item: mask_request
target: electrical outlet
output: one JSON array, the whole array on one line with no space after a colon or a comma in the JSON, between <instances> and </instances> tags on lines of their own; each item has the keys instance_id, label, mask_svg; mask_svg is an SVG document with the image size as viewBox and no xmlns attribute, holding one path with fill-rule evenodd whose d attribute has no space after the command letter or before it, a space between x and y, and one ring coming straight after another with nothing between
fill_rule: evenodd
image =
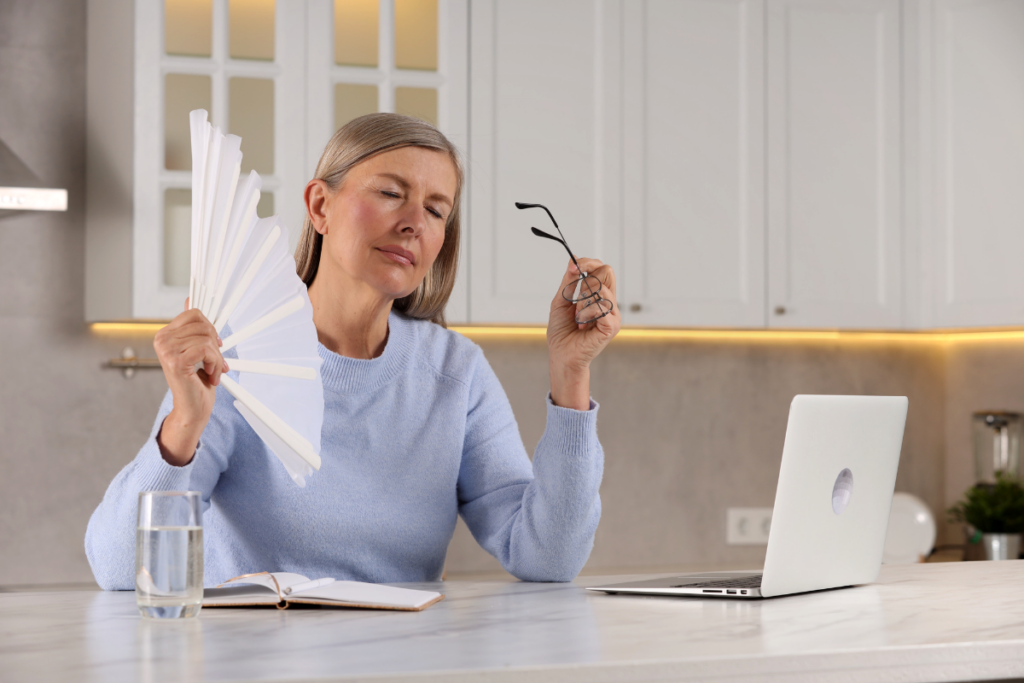
<instances>
[{"instance_id":1,"label":"electrical outlet","mask_svg":"<svg viewBox=\"0 0 1024 683\"><path fill-rule=\"evenodd\" d=\"M727 508L727 544L734 545L766 545L768 541L773 509L769 508Z\"/></svg>"}]
</instances>

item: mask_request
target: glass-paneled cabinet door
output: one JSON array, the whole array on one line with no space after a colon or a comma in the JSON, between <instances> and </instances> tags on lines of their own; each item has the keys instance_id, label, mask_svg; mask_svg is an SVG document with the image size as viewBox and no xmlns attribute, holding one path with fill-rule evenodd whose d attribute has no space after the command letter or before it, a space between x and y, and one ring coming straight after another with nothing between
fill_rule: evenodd
<instances>
[{"instance_id":1,"label":"glass-paneled cabinet door","mask_svg":"<svg viewBox=\"0 0 1024 683\"><path fill-rule=\"evenodd\" d=\"M393 112L418 117L437 126L467 155L467 97L468 11L467 0L309 0L306 33L308 44L306 95L308 143L306 151L307 174L311 178L328 141L338 129L359 116L376 112ZM446 312L450 323L468 320L468 294L465 283L465 248L461 250L460 274ZM465 245L467 228L463 209L463 240Z\"/></svg>"},{"instance_id":2,"label":"glass-paneled cabinet door","mask_svg":"<svg viewBox=\"0 0 1024 683\"><path fill-rule=\"evenodd\" d=\"M263 179L263 192L257 211L261 218L278 213L288 228L292 249L297 243L305 213L301 195L306 181L304 88L306 0L138 0L135 4L135 89L133 257L133 315L137 318L171 318L183 310L189 275L191 180L191 154L188 112L203 107L216 127L242 137L243 174L254 168Z\"/></svg>"}]
</instances>

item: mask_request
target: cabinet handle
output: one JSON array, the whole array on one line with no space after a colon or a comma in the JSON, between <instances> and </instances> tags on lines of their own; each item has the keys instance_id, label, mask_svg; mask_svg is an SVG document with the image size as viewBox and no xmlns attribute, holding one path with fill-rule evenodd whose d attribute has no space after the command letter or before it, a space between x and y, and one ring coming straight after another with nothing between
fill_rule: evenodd
<instances>
[{"instance_id":1,"label":"cabinet handle","mask_svg":"<svg viewBox=\"0 0 1024 683\"><path fill-rule=\"evenodd\" d=\"M642 305L638 303L634 303L630 305L630 311L636 313L636 312L640 312L642 309Z\"/></svg>"},{"instance_id":2,"label":"cabinet handle","mask_svg":"<svg viewBox=\"0 0 1024 683\"><path fill-rule=\"evenodd\" d=\"M777 315L784 315L786 312L786 308L783 306L776 306L773 312Z\"/></svg>"}]
</instances>

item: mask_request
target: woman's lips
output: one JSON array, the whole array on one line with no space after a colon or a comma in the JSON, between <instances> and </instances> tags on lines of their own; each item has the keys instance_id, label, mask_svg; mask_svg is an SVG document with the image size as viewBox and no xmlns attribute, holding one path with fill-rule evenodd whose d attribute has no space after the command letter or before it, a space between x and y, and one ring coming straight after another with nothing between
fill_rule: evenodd
<instances>
[{"instance_id":1,"label":"woman's lips","mask_svg":"<svg viewBox=\"0 0 1024 683\"><path fill-rule=\"evenodd\" d=\"M406 265L415 265L415 257L411 252L396 245L391 245L389 246L381 247L379 250L394 261Z\"/></svg>"}]
</instances>

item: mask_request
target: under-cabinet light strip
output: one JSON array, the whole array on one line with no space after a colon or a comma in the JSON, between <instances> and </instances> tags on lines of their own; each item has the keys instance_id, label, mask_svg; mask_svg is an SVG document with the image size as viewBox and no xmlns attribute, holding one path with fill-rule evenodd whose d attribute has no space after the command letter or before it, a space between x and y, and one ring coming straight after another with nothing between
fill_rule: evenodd
<instances>
[{"instance_id":1,"label":"under-cabinet light strip","mask_svg":"<svg viewBox=\"0 0 1024 683\"><path fill-rule=\"evenodd\" d=\"M683 341L788 343L796 342L843 343L872 342L877 343L941 343L1007 341L1024 341L1024 328L964 330L948 329L914 332L814 330L747 330L627 328L621 330L617 339L643 341ZM544 339L547 329L539 326L454 326L449 328L472 339ZM166 325L167 321L93 323L90 327L95 333L126 334L154 333Z\"/></svg>"}]
</instances>

